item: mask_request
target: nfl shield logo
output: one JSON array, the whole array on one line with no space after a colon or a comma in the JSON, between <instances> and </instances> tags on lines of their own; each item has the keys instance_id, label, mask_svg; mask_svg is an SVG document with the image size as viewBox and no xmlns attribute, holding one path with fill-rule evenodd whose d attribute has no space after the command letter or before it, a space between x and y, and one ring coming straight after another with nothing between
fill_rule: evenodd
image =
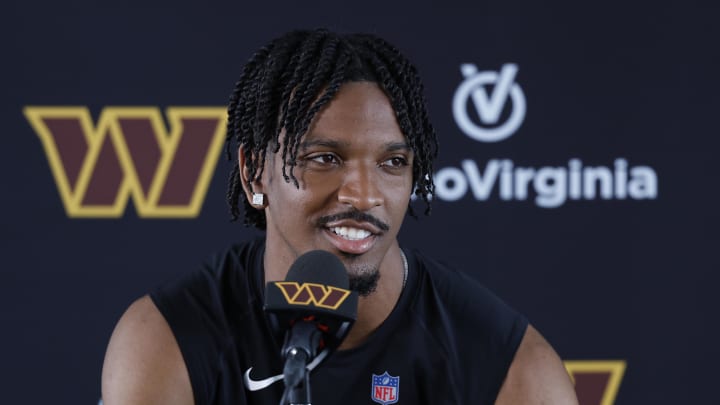
<instances>
[{"instance_id":1,"label":"nfl shield logo","mask_svg":"<svg viewBox=\"0 0 720 405\"><path fill-rule=\"evenodd\" d=\"M371 398L373 401L384 405L398 402L399 396L399 377L390 376L386 371L381 375L372 374L372 387Z\"/></svg>"}]
</instances>

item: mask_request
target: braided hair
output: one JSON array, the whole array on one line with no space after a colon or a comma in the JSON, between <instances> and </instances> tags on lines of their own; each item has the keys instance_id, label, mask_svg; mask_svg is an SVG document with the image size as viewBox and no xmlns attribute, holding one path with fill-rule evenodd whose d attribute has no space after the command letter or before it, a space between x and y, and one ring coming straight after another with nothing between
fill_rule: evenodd
<instances>
[{"instance_id":1,"label":"braided hair","mask_svg":"<svg viewBox=\"0 0 720 405\"><path fill-rule=\"evenodd\" d=\"M433 192L432 163L437 154L437 140L426 110L423 86L416 69L396 48L381 38L368 34L341 35L324 30L306 30L290 32L272 41L253 55L245 66L229 100L226 142L226 152L229 160L239 145L246 157L245 166L249 174L248 185L261 177L267 152L277 153L281 150L280 133L285 128L285 137L282 141L282 173L284 180L299 185L293 173L300 141L310 126L314 117L335 95L342 84L351 81L369 81L377 83L387 95L394 110L401 130L414 153L413 170L414 191L426 204L426 215L430 214L430 198ZM239 217L239 198L244 201L244 224L266 229L265 211L256 209L244 198L239 167L235 164L230 175L227 197L233 221ZM414 216L411 206L408 212Z\"/></svg>"}]
</instances>

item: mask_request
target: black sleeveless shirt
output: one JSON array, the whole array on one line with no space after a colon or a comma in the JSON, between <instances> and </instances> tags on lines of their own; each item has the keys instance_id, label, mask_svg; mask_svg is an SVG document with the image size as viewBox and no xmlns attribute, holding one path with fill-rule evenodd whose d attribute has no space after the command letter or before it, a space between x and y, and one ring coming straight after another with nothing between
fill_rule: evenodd
<instances>
[{"instance_id":1,"label":"black sleeveless shirt","mask_svg":"<svg viewBox=\"0 0 720 405\"><path fill-rule=\"evenodd\" d=\"M477 282L462 273L426 258L417 251L405 250L409 266L408 280L396 306L381 326L359 347L334 353L310 373L313 405L391 404L493 404L528 325L525 318L510 308ZM212 260L201 270L153 291L151 297L173 331L189 373L196 405L211 404L278 404L284 389L282 379L261 389L259 382L282 373L281 342L276 341L263 311L264 278L263 265L264 239L258 239L232 248ZM250 369L247 382L243 383L243 375Z\"/></svg>"}]
</instances>

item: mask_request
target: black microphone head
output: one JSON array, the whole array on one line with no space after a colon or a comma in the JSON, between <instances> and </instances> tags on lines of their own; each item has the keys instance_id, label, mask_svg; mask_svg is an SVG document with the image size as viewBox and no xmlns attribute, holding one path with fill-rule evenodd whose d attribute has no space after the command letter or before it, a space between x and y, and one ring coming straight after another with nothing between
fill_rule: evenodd
<instances>
[{"instance_id":1,"label":"black microphone head","mask_svg":"<svg viewBox=\"0 0 720 405\"><path fill-rule=\"evenodd\" d=\"M276 333L280 336L298 320L315 322L325 335L324 344L331 349L337 347L344 338L357 317L358 294L349 290L349 280L346 268L338 257L327 251L315 250L303 254L292 264L284 281L269 282L266 286L264 308Z\"/></svg>"},{"instance_id":2,"label":"black microphone head","mask_svg":"<svg viewBox=\"0 0 720 405\"><path fill-rule=\"evenodd\" d=\"M285 281L302 283L316 283L328 286L332 286L347 290L349 287L349 280L346 269L338 257L329 252L321 250L314 250L301 255L291 266L287 274Z\"/></svg>"}]
</instances>

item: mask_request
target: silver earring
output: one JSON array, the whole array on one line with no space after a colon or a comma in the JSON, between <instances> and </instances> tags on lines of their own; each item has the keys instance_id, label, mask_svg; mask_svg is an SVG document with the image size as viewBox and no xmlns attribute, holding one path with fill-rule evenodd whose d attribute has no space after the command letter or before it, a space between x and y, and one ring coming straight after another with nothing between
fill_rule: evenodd
<instances>
[{"instance_id":1,"label":"silver earring","mask_svg":"<svg viewBox=\"0 0 720 405\"><path fill-rule=\"evenodd\" d=\"M252 200L252 205L259 206L263 206L265 203L265 195L262 193L253 193Z\"/></svg>"}]
</instances>

